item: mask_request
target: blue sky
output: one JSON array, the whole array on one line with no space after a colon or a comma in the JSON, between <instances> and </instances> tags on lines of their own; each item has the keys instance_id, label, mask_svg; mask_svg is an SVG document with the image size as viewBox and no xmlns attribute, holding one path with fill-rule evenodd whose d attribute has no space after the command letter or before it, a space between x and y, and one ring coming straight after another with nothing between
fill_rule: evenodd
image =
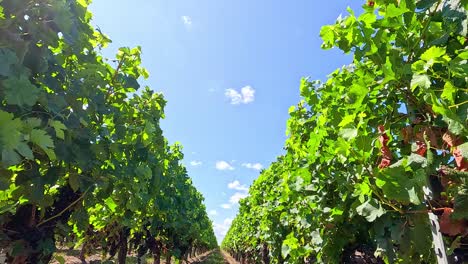
<instances>
[{"instance_id":1,"label":"blue sky","mask_svg":"<svg viewBox=\"0 0 468 264\"><path fill-rule=\"evenodd\" d=\"M258 177L259 169L265 167L283 153L288 108L299 102L299 84L301 77L309 76L313 79L323 79L335 69L350 62L350 57L337 50L326 51L320 50L321 40L318 34L322 25L333 23L340 14L346 15L347 6L358 11L365 0L333 0L323 1L301 0L290 1L270 0L179 0L95 0L90 8L94 15L94 23L114 41L105 51L106 57L113 57L118 47L141 45L143 50L143 64L150 72L150 78L143 83L164 94L168 104L166 108L166 118L162 123L165 135L172 142L181 142L184 147L185 157L184 161L196 187L202 192L218 238L222 239L238 209L238 200L246 195L248 186Z\"/></svg>"}]
</instances>

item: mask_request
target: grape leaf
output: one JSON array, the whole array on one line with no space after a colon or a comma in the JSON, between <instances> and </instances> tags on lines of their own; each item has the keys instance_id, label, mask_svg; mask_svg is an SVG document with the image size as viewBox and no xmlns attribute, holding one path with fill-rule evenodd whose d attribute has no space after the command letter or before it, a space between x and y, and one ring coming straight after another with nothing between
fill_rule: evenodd
<instances>
[{"instance_id":1,"label":"grape leaf","mask_svg":"<svg viewBox=\"0 0 468 264\"><path fill-rule=\"evenodd\" d=\"M380 203L375 199L372 198L359 206L356 208L356 212L360 215L365 217L368 222L372 222L376 220L379 217L386 213L386 212L382 207Z\"/></svg>"},{"instance_id":2,"label":"grape leaf","mask_svg":"<svg viewBox=\"0 0 468 264\"><path fill-rule=\"evenodd\" d=\"M434 60L441 57L441 56L445 55L446 51L443 47L440 47L435 46L431 47L427 50L421 55L421 59L426 61L433 60Z\"/></svg>"},{"instance_id":3,"label":"grape leaf","mask_svg":"<svg viewBox=\"0 0 468 264\"><path fill-rule=\"evenodd\" d=\"M39 95L39 89L31 83L25 75L21 75L20 78L11 77L3 81L4 90L5 94L5 98L8 104L12 105L25 106L33 106L38 99Z\"/></svg>"},{"instance_id":4,"label":"grape leaf","mask_svg":"<svg viewBox=\"0 0 468 264\"><path fill-rule=\"evenodd\" d=\"M24 157L30 160L33 160L34 158L34 157L33 153L31 149L26 143L22 142L21 142L17 145L16 149L20 155L21 154Z\"/></svg>"},{"instance_id":5,"label":"grape leaf","mask_svg":"<svg viewBox=\"0 0 468 264\"><path fill-rule=\"evenodd\" d=\"M345 128L340 130L340 136L346 140L350 140L356 138L358 134L358 130L354 128Z\"/></svg>"},{"instance_id":6,"label":"grape leaf","mask_svg":"<svg viewBox=\"0 0 468 264\"><path fill-rule=\"evenodd\" d=\"M21 135L22 135L20 131L22 127L22 122L18 119L14 119L14 115L0 110L0 149L2 149L2 162L5 166L9 166L18 164L21 160L20 156L14 151L20 146L20 153L21 153L29 158L30 156L24 145L18 146L22 143Z\"/></svg>"},{"instance_id":7,"label":"grape leaf","mask_svg":"<svg viewBox=\"0 0 468 264\"><path fill-rule=\"evenodd\" d=\"M396 7L395 4L389 4L387 7L386 13L385 16L390 18L397 17L398 17L409 11L410 10L405 7Z\"/></svg>"},{"instance_id":8,"label":"grape leaf","mask_svg":"<svg viewBox=\"0 0 468 264\"><path fill-rule=\"evenodd\" d=\"M18 164L21 162L21 158L14 150L10 149L3 149L2 152L2 162L4 167L7 167Z\"/></svg>"},{"instance_id":9,"label":"grape leaf","mask_svg":"<svg viewBox=\"0 0 468 264\"><path fill-rule=\"evenodd\" d=\"M414 90L418 87L423 88L428 88L431 86L431 82L429 76L425 75L414 75L411 81L411 90L415 91Z\"/></svg>"},{"instance_id":10,"label":"grape leaf","mask_svg":"<svg viewBox=\"0 0 468 264\"><path fill-rule=\"evenodd\" d=\"M460 193L459 195L455 197L454 206L454 211L452 215L452 218L455 219L468 219L468 194Z\"/></svg>"},{"instance_id":11,"label":"grape leaf","mask_svg":"<svg viewBox=\"0 0 468 264\"><path fill-rule=\"evenodd\" d=\"M76 192L80 188L80 184L79 175L76 173L70 173L69 177L68 182L71 188Z\"/></svg>"},{"instance_id":12,"label":"grape leaf","mask_svg":"<svg viewBox=\"0 0 468 264\"><path fill-rule=\"evenodd\" d=\"M50 125L54 128L57 138L62 139L64 139L64 132L67 128L66 127L62 122L55 120L54 120L50 122Z\"/></svg>"},{"instance_id":13,"label":"grape leaf","mask_svg":"<svg viewBox=\"0 0 468 264\"><path fill-rule=\"evenodd\" d=\"M449 81L445 83L443 91L440 97L448 101L449 103L454 104L455 102L455 95L457 91L457 88Z\"/></svg>"},{"instance_id":14,"label":"grape leaf","mask_svg":"<svg viewBox=\"0 0 468 264\"><path fill-rule=\"evenodd\" d=\"M0 49L0 61L2 62L0 65L0 75L6 76L10 76L11 72L10 67L18 62L18 58L17 58L15 53L8 49ZM0 5L0 18L1 16L1 7Z\"/></svg>"},{"instance_id":15,"label":"grape leaf","mask_svg":"<svg viewBox=\"0 0 468 264\"><path fill-rule=\"evenodd\" d=\"M52 139L46 132L46 131L39 129L33 129L30 134L30 141L35 144L39 146L47 155L51 160L55 160L56 158L54 151L53 152L54 144Z\"/></svg>"},{"instance_id":16,"label":"grape leaf","mask_svg":"<svg viewBox=\"0 0 468 264\"><path fill-rule=\"evenodd\" d=\"M422 197L422 186L425 182L425 176L421 168L418 173L414 173L411 179L404 168L403 163L399 163L400 166L396 166L392 165L391 167L384 169L380 171L376 178L376 185L381 188L385 196L390 199L393 199L404 204L408 204L411 203L416 204L420 204Z\"/></svg>"}]
</instances>

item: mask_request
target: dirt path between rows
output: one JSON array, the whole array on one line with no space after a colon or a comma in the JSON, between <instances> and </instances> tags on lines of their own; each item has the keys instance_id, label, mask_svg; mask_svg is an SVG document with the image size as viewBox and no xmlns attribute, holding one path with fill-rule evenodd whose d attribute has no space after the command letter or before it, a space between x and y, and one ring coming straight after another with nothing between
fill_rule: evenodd
<instances>
[{"instance_id":1,"label":"dirt path between rows","mask_svg":"<svg viewBox=\"0 0 468 264\"><path fill-rule=\"evenodd\" d=\"M187 262L182 262L185 263L194 264L199 263L203 263L209 256L213 254L214 250L210 251L209 251L202 254L193 258L188 259Z\"/></svg>"},{"instance_id":2,"label":"dirt path between rows","mask_svg":"<svg viewBox=\"0 0 468 264\"><path fill-rule=\"evenodd\" d=\"M232 258L229 254L223 251L217 250L213 250L208 254L201 255L198 261L193 262L189 262L189 263L194 264L240 264Z\"/></svg>"},{"instance_id":3,"label":"dirt path between rows","mask_svg":"<svg viewBox=\"0 0 468 264\"><path fill-rule=\"evenodd\" d=\"M190 259L187 262L183 261L182 264L241 264L238 262L226 252L217 249L205 253ZM57 251L58 254L54 254L56 259L52 260L51 264L58 264L62 261L67 264L82 264L81 260L78 257L80 250L62 250ZM91 256L87 256L87 263L102 263L100 254L92 254ZM132 256L127 256L128 263L136 263L136 257ZM152 263L152 259L144 258L142 263ZM114 261L110 261L106 263L115 263ZM160 263L165 263L163 259ZM60 259L61 261L57 260Z\"/></svg>"},{"instance_id":4,"label":"dirt path between rows","mask_svg":"<svg viewBox=\"0 0 468 264\"><path fill-rule=\"evenodd\" d=\"M239 262L238 262L228 253L224 251L221 251L222 254L225 260L230 264L239 264Z\"/></svg>"}]
</instances>

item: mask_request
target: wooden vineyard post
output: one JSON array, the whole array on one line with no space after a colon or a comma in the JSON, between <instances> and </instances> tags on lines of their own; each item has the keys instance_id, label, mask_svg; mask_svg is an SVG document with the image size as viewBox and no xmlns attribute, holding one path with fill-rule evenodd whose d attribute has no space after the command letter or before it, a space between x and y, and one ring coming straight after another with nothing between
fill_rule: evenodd
<instances>
[{"instance_id":1,"label":"wooden vineyard post","mask_svg":"<svg viewBox=\"0 0 468 264\"><path fill-rule=\"evenodd\" d=\"M432 190L427 186L423 188L425 201L428 208L428 212L429 220L431 227L431 231L433 239L433 243L436 257L437 257L437 264L449 264L447 257L444 243L442 234L440 231L440 227L438 217L432 212L430 204L430 200L432 200L433 196Z\"/></svg>"}]
</instances>

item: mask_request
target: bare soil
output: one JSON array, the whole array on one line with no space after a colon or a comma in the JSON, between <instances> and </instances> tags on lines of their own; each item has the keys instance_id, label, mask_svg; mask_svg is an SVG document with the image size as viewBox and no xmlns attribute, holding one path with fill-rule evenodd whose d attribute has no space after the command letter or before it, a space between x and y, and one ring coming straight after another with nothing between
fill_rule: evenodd
<instances>
[{"instance_id":1,"label":"bare soil","mask_svg":"<svg viewBox=\"0 0 468 264\"><path fill-rule=\"evenodd\" d=\"M182 262L185 264L240 264L236 261L226 252L218 250L213 250L200 255L190 259L186 262ZM82 264L82 262L79 258L80 250L59 249L54 256L54 258L50 264L59 264L63 263L68 264ZM101 256L97 251L96 253L88 256L86 258L87 263L92 264L116 264L115 260L103 261ZM132 264L137 263L137 257L130 255L127 258L127 263ZM144 263L152 263L152 259L149 255ZM161 263L165 263L165 261L161 259Z\"/></svg>"}]
</instances>

